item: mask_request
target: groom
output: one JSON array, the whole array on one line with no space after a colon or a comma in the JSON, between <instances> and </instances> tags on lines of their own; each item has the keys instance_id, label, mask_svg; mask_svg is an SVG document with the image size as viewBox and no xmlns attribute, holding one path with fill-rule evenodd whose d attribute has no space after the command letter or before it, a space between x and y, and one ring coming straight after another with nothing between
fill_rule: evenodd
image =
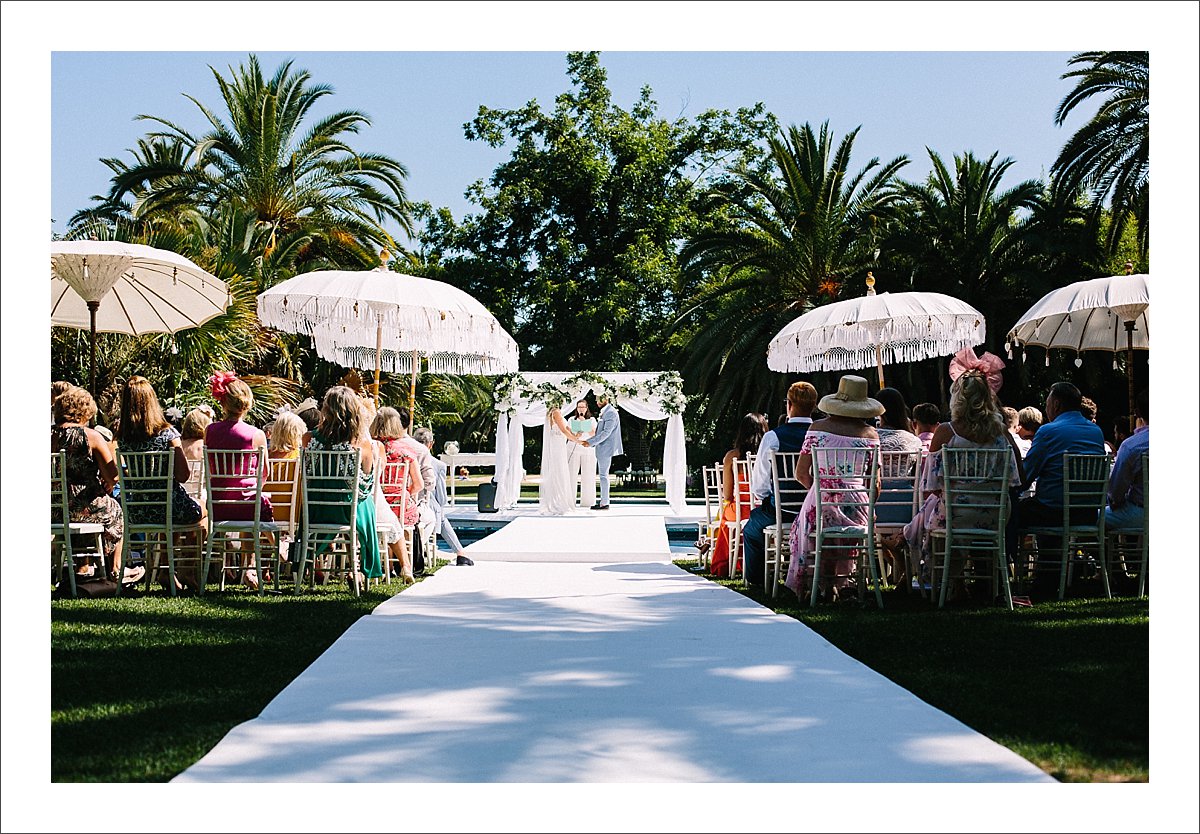
<instances>
[{"instance_id":1,"label":"groom","mask_svg":"<svg viewBox=\"0 0 1200 834\"><path fill-rule=\"evenodd\" d=\"M610 489L609 474L612 458L623 453L619 413L610 403L607 393L602 392L594 397L600 407L597 426L593 437L586 441L581 445L594 447L596 452L597 468L600 478L600 496L599 503L592 506L591 510L608 510Z\"/></svg>"}]
</instances>

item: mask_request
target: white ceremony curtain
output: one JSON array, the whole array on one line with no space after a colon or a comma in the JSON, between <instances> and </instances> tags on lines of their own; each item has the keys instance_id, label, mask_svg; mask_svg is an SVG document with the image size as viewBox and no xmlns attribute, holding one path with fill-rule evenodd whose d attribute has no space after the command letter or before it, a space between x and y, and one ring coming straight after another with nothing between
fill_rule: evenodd
<instances>
[{"instance_id":1,"label":"white ceremony curtain","mask_svg":"<svg viewBox=\"0 0 1200 834\"><path fill-rule=\"evenodd\" d=\"M496 482L497 486L497 509L510 509L516 506L520 493L520 483L525 474L521 464L524 441L523 426L542 426L546 418L546 407L540 399L498 405ZM685 506L686 448L682 415L669 415L657 400L617 397L616 407L644 420L667 420L662 471L666 486L666 499L673 512L681 513ZM658 373L613 373L600 375L613 386L647 382L657 377ZM525 373L525 377L535 386L544 382L559 384L576 373ZM563 411L569 411L577 400L582 399L592 386L584 384L578 391L573 391ZM506 413L509 405L515 408L511 417Z\"/></svg>"}]
</instances>

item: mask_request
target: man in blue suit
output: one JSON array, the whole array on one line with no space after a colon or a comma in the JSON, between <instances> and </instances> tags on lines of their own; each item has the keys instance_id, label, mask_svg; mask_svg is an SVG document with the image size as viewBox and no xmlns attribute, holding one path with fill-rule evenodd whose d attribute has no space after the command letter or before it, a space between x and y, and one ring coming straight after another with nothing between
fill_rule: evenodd
<instances>
[{"instance_id":1,"label":"man in blue suit","mask_svg":"<svg viewBox=\"0 0 1200 834\"><path fill-rule=\"evenodd\" d=\"M609 472L613 456L624 454L621 436L620 418L618 411L610 403L607 393L602 392L595 396L600 407L597 424L594 436L581 445L594 447L596 451L597 470L600 477L600 502L591 507L592 510L609 510L610 488Z\"/></svg>"}]
</instances>

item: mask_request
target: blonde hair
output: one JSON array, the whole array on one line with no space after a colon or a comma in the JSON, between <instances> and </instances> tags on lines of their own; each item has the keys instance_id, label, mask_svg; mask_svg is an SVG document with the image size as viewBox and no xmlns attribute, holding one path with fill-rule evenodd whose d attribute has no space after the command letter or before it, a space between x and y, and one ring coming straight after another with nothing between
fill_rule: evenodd
<instances>
[{"instance_id":1,"label":"blonde hair","mask_svg":"<svg viewBox=\"0 0 1200 834\"><path fill-rule=\"evenodd\" d=\"M360 438L363 419L363 411L360 405L358 396L350 387L339 385L329 389L323 398L318 430L323 439L330 444L343 443L352 443Z\"/></svg>"},{"instance_id":2,"label":"blonde hair","mask_svg":"<svg viewBox=\"0 0 1200 834\"><path fill-rule=\"evenodd\" d=\"M967 439L977 443L987 443L1002 435L1006 430L1005 420L984 375L977 371L968 371L957 378L951 386L950 401L951 422L956 433Z\"/></svg>"},{"instance_id":3,"label":"blonde hair","mask_svg":"<svg viewBox=\"0 0 1200 834\"><path fill-rule=\"evenodd\" d=\"M1033 406L1029 406L1021 409L1018 413L1018 419L1019 425L1029 431L1036 431L1043 424L1043 416L1040 410Z\"/></svg>"},{"instance_id":4,"label":"blonde hair","mask_svg":"<svg viewBox=\"0 0 1200 834\"><path fill-rule=\"evenodd\" d=\"M371 435L375 438L385 438L390 439L400 437L403 430L401 415L395 408L385 406L379 409L371 425Z\"/></svg>"},{"instance_id":5,"label":"blonde hair","mask_svg":"<svg viewBox=\"0 0 1200 834\"><path fill-rule=\"evenodd\" d=\"M183 418L180 429L181 438L185 440L204 439L206 427L213 421L210 413L199 408L193 408Z\"/></svg>"},{"instance_id":6,"label":"blonde hair","mask_svg":"<svg viewBox=\"0 0 1200 834\"><path fill-rule=\"evenodd\" d=\"M271 427L269 442L269 451L291 451L300 448L303 436L307 431L307 426L301 418L292 412L284 412L277 417Z\"/></svg>"},{"instance_id":7,"label":"blonde hair","mask_svg":"<svg viewBox=\"0 0 1200 834\"><path fill-rule=\"evenodd\" d=\"M254 399L253 393L249 386L241 379L233 379L226 384L226 390L222 400L222 406L224 410L226 419L242 416L253 407Z\"/></svg>"},{"instance_id":8,"label":"blonde hair","mask_svg":"<svg viewBox=\"0 0 1200 834\"><path fill-rule=\"evenodd\" d=\"M75 387L73 383L61 380L52 382L51 391L51 399L52 405L58 397Z\"/></svg>"},{"instance_id":9,"label":"blonde hair","mask_svg":"<svg viewBox=\"0 0 1200 834\"><path fill-rule=\"evenodd\" d=\"M54 400L53 407L54 419L56 423L72 422L83 424L88 423L97 412L97 407L90 393L84 388L71 386Z\"/></svg>"},{"instance_id":10,"label":"blonde hair","mask_svg":"<svg viewBox=\"0 0 1200 834\"><path fill-rule=\"evenodd\" d=\"M1019 422L1018 412L1015 408L1009 407L1002 407L1001 412L1005 421L1007 429L1011 431L1017 429Z\"/></svg>"},{"instance_id":11,"label":"blonde hair","mask_svg":"<svg viewBox=\"0 0 1200 834\"><path fill-rule=\"evenodd\" d=\"M140 443L151 439L170 426L164 415L152 385L146 378L136 375L129 378L121 390L120 399L120 419L117 439L122 443Z\"/></svg>"}]
</instances>

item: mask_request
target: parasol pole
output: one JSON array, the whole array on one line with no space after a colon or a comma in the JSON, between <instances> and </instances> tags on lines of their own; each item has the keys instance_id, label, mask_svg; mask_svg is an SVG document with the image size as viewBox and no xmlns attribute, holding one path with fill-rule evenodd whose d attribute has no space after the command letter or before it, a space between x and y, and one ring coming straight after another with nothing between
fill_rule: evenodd
<instances>
[{"instance_id":1,"label":"parasol pole","mask_svg":"<svg viewBox=\"0 0 1200 834\"><path fill-rule=\"evenodd\" d=\"M1129 431L1132 431L1135 420L1134 405L1135 400L1133 370L1133 336L1137 320L1129 320L1124 322L1127 338L1127 372ZM1130 260L1125 263L1126 274L1130 276L1133 272L1133 264Z\"/></svg>"},{"instance_id":2,"label":"parasol pole","mask_svg":"<svg viewBox=\"0 0 1200 834\"><path fill-rule=\"evenodd\" d=\"M410 384L410 390L409 407L410 419L415 422L415 391L418 368L419 358L418 351L414 347L412 359L412 370Z\"/></svg>"},{"instance_id":3,"label":"parasol pole","mask_svg":"<svg viewBox=\"0 0 1200 834\"><path fill-rule=\"evenodd\" d=\"M378 409L379 403L381 354L382 344L382 321L381 316L377 316L377 333L376 358L373 390L373 394L376 408Z\"/></svg>"},{"instance_id":4,"label":"parasol pole","mask_svg":"<svg viewBox=\"0 0 1200 834\"><path fill-rule=\"evenodd\" d=\"M96 389L96 317L100 301L88 301L87 303L90 319L90 382L91 392L94 396L98 396Z\"/></svg>"},{"instance_id":5,"label":"parasol pole","mask_svg":"<svg viewBox=\"0 0 1200 834\"><path fill-rule=\"evenodd\" d=\"M882 333L882 328L875 336L875 352L877 364L877 371L879 386L881 389L885 387L885 383L882 359L882 347L881 343ZM866 295L871 296L876 294L874 289L875 279L872 271L868 271L865 281L867 289Z\"/></svg>"}]
</instances>

